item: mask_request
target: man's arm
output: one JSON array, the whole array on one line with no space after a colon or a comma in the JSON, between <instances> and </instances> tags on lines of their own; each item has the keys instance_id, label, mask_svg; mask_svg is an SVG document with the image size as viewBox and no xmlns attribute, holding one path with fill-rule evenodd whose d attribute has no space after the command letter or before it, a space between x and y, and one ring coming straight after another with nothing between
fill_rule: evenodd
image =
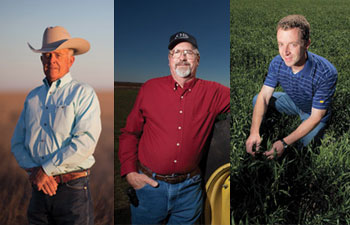
<instances>
[{"instance_id":1,"label":"man's arm","mask_svg":"<svg viewBox=\"0 0 350 225\"><path fill-rule=\"evenodd\" d=\"M312 108L311 114L309 118L307 119L297 127L297 129L293 131L293 132L283 139L286 143L286 144L290 145L294 143L306 135L310 132L319 124L321 120L326 114L327 110L323 110ZM279 140L274 143L271 150L267 152L263 153L270 159L274 158L274 154L275 150L278 158L280 156L283 154L284 148L282 141Z\"/></svg>"},{"instance_id":2,"label":"man's arm","mask_svg":"<svg viewBox=\"0 0 350 225\"><path fill-rule=\"evenodd\" d=\"M139 141L141 137L145 120L143 116L141 107L143 100L143 85L140 89L133 107L127 118L125 127L121 129L121 134L119 137L119 144L118 155L121 165L120 172L122 177L127 175L129 173L133 172L137 172L138 149Z\"/></svg>"},{"instance_id":3,"label":"man's arm","mask_svg":"<svg viewBox=\"0 0 350 225\"><path fill-rule=\"evenodd\" d=\"M258 151L260 147L261 140L259 132L260 126L263 118L267 110L268 104L272 95L274 91L274 88L264 85L263 86L257 97L257 98L253 112L252 123L250 131L250 135L247 140L246 143L246 152L254 156L256 151ZM255 152L254 150L253 152L253 147L255 144Z\"/></svg>"},{"instance_id":4,"label":"man's arm","mask_svg":"<svg viewBox=\"0 0 350 225\"><path fill-rule=\"evenodd\" d=\"M19 119L15 128L14 133L11 140L11 151L20 167L24 169L32 168L35 167L40 166L35 162L34 162L28 151L25 146L25 137L26 133L25 120L26 107L26 103L25 103Z\"/></svg>"},{"instance_id":5,"label":"man's arm","mask_svg":"<svg viewBox=\"0 0 350 225\"><path fill-rule=\"evenodd\" d=\"M125 127L121 129L122 133L119 138L119 149L118 153L119 159L121 163L121 176L126 178L127 182L135 189L139 189L143 187L146 183L154 187L158 186L158 183L154 180L143 174L138 173L137 168L137 158L138 147L139 141L143 131L145 120L142 114L141 106L143 99L143 85L139 92L135 102L133 108L127 118L126 125Z\"/></svg>"},{"instance_id":6,"label":"man's arm","mask_svg":"<svg viewBox=\"0 0 350 225\"><path fill-rule=\"evenodd\" d=\"M25 104L17 124L13 135L11 141L11 151L16 159L20 167L31 173L29 180L31 183L36 184L39 191L42 190L45 194L49 194L51 196L56 194L57 187L57 183L52 176L49 176L45 174L41 167L40 167L34 162L32 158L29 154L25 147L25 136L26 132L25 125L25 116L26 104Z\"/></svg>"},{"instance_id":7,"label":"man's arm","mask_svg":"<svg viewBox=\"0 0 350 225\"><path fill-rule=\"evenodd\" d=\"M220 84L218 91L217 92L217 108L216 110L218 114L220 114L230 112L230 88L227 87Z\"/></svg>"},{"instance_id":8,"label":"man's arm","mask_svg":"<svg viewBox=\"0 0 350 225\"><path fill-rule=\"evenodd\" d=\"M101 132L100 108L97 96L92 88L88 87L81 91L80 96L74 104L76 104L74 112L74 125L71 130L69 139L65 140L68 144L60 143L65 145L53 154L52 158L43 163L42 167L45 173L50 176L56 174L65 173L65 168L76 166L89 158L93 153Z\"/></svg>"}]
</instances>

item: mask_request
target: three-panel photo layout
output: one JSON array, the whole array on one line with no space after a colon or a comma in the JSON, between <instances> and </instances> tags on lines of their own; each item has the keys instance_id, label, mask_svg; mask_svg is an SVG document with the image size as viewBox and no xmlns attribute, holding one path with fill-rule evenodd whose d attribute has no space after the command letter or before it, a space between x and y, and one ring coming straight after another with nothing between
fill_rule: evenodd
<instances>
[{"instance_id":1,"label":"three-panel photo layout","mask_svg":"<svg viewBox=\"0 0 350 225\"><path fill-rule=\"evenodd\" d=\"M208 0L180 0L176 1L154 0L143 1L131 0L72 1L64 0L56 2L19 0L0 2L0 26L2 31L0 46L0 197L0 225L176 225L350 224L350 59L349 48L350 26L350 2L344 0L324 1L302 0L291 1L283 0L221 0L216 2Z\"/></svg>"}]
</instances>

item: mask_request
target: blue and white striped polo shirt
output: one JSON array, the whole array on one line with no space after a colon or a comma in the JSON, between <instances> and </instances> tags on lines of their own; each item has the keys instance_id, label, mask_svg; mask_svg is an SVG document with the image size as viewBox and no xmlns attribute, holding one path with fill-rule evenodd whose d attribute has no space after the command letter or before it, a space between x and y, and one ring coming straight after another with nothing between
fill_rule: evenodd
<instances>
[{"instance_id":1,"label":"blue and white striped polo shirt","mask_svg":"<svg viewBox=\"0 0 350 225\"><path fill-rule=\"evenodd\" d=\"M307 52L308 58L304 67L302 70L295 74L293 73L291 68L286 65L280 55L276 56L271 62L269 67L268 74L265 80L264 85L275 88L279 83L283 89L298 107L305 113L311 114L311 108L322 109L329 109L326 115L322 120L322 122L326 122L329 118L331 112L330 107L333 95L335 91L337 79L337 72L335 67L328 61L324 58L310 52Z\"/></svg>"}]
</instances>

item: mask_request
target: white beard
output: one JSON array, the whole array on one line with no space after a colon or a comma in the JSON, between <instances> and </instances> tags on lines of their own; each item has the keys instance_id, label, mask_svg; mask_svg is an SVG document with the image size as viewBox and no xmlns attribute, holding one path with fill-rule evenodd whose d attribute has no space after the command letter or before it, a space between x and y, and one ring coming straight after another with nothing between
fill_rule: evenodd
<instances>
[{"instance_id":1,"label":"white beard","mask_svg":"<svg viewBox=\"0 0 350 225\"><path fill-rule=\"evenodd\" d=\"M185 68L176 68L175 71L178 76L184 78L190 75L191 71L190 67L189 66Z\"/></svg>"}]
</instances>

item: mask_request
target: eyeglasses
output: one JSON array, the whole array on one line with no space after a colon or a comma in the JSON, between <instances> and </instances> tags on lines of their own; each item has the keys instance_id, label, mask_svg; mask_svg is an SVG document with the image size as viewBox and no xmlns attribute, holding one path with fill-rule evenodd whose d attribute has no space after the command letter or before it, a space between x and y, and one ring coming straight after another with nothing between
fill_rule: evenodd
<instances>
[{"instance_id":1,"label":"eyeglasses","mask_svg":"<svg viewBox=\"0 0 350 225\"><path fill-rule=\"evenodd\" d=\"M177 59L178 57L179 59L182 54L185 56L189 59L194 59L196 55L197 55L199 54L192 50L180 50L176 49L178 50L170 51L170 55L171 54L173 58Z\"/></svg>"}]
</instances>

